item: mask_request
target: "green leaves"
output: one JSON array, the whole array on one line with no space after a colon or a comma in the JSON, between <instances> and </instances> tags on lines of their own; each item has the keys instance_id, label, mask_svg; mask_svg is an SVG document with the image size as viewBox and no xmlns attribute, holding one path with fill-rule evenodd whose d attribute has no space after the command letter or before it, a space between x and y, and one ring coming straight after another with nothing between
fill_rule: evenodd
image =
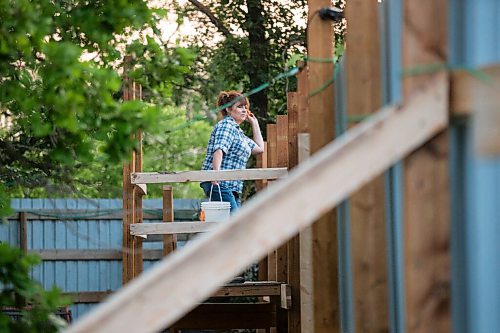
<instances>
[{"instance_id":1,"label":"green leaves","mask_svg":"<svg viewBox=\"0 0 500 333\"><path fill-rule=\"evenodd\" d=\"M11 247L8 244L0 243L0 282L3 286L0 295L0 306L26 310L21 311L22 320L12 320L2 312L0 312L0 332L21 332L25 333L34 332L56 332L58 329L56 325L50 318L50 314L56 311L60 307L65 306L69 304L69 300L61 296L60 292L57 288L53 288L49 291L45 291L41 285L30 278L29 273L31 268L35 265L40 263L39 257L32 255L22 255L19 249Z\"/></svg>"},{"instance_id":2,"label":"green leaves","mask_svg":"<svg viewBox=\"0 0 500 333\"><path fill-rule=\"evenodd\" d=\"M71 182L70 171L74 166L91 163L100 152L109 163L119 163L129 155L136 143L132 135L139 129L150 131L161 130L158 126L161 106L169 104L173 83L181 83L195 55L190 50L181 48L169 48L159 44L154 36L148 37L145 43L133 42L128 50L133 56L132 67L125 69L120 65L123 49L117 49L120 40L131 35L135 29L143 29L154 26L160 12L153 14L146 1L59 1L37 2L25 0L0 0L0 116L6 116L10 125L0 131L0 178L11 192L18 186L37 187L48 183L52 180ZM122 80L120 76L125 70L131 77L143 84L144 100L123 103L121 90Z\"/></svg>"}]
</instances>

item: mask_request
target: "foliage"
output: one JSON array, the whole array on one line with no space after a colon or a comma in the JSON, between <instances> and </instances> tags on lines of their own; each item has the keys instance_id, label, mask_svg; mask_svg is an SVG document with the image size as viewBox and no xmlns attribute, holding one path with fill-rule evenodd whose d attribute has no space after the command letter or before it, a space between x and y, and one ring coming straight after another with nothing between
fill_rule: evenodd
<instances>
[{"instance_id":1,"label":"foliage","mask_svg":"<svg viewBox=\"0 0 500 333\"><path fill-rule=\"evenodd\" d=\"M184 37L188 44L198 46L198 57L185 85L198 92L200 97L207 105L213 105L216 96L220 90L237 89L247 91L260 85L285 70L286 61L293 54L305 49L305 28L306 0L286 2L285 6L281 0L259 0L205 1L200 5L198 1L191 0L184 6L177 5L178 14L192 22L200 22L196 27L197 35ZM275 114L283 111L286 96L287 82L283 81L267 89L250 97L253 110L261 122L265 123ZM302 22L295 18L302 18ZM178 90L179 95L183 90ZM191 92L187 95L192 96Z\"/></svg>"},{"instance_id":2,"label":"foliage","mask_svg":"<svg viewBox=\"0 0 500 333\"><path fill-rule=\"evenodd\" d=\"M179 171L200 169L211 130L211 125L206 121L194 121L187 116L185 110L174 106L167 106L162 109L158 125L163 131L156 133L144 133L143 144L143 170ZM59 197L64 196L95 198L118 198L122 196L122 165L118 163L110 163L98 154L93 162L77 166L73 175L74 184L70 187L64 187L64 184L59 184L32 191L31 196L53 197L55 192ZM174 192L175 198L195 198L202 197L203 193L196 182L185 184L175 184ZM148 185L148 198L161 197L161 185ZM96 152L100 147L95 147Z\"/></svg>"},{"instance_id":3,"label":"foliage","mask_svg":"<svg viewBox=\"0 0 500 333\"><path fill-rule=\"evenodd\" d=\"M58 332L59 324L51 315L60 307L67 305L70 301L60 296L60 291L55 288L49 291L45 291L41 285L30 278L29 273L32 266L39 263L39 258L32 255L22 255L19 249L11 247L4 243L0 243L0 282L3 286L0 293L0 306L11 308L22 309L20 320L15 320L2 312L0 312L0 332L21 332L26 333L49 332Z\"/></svg>"},{"instance_id":4,"label":"foliage","mask_svg":"<svg viewBox=\"0 0 500 333\"><path fill-rule=\"evenodd\" d=\"M148 8L146 1L56 1L0 0L0 125L0 179L11 194L24 194L32 188L39 188L34 191L43 192L40 188L52 184L72 184L75 169L81 170L96 162L115 164L127 157L136 144L132 135L139 129L153 133L160 130L161 105L168 103L174 82L180 82L194 56L190 50L176 47L168 48L142 32L140 39L127 47L132 56L129 64L123 64L122 57L126 43L138 30L145 31L149 29L154 37L156 20L161 13ZM146 87L146 101L121 101L121 81L119 74L125 65L129 66L133 78L140 80Z\"/></svg>"},{"instance_id":5,"label":"foliage","mask_svg":"<svg viewBox=\"0 0 500 333\"><path fill-rule=\"evenodd\" d=\"M205 104L212 105L219 90L237 89L248 91L258 86L295 65L297 61L307 54L306 45L307 1L261 0L245 0L203 1L203 6L199 1L190 0L183 6L178 4L176 8L180 16L179 22L189 19L191 23L196 25L197 35L184 37L188 45L198 46L198 57L185 85L191 89L186 93L181 89L176 90L177 94L193 98L192 90L196 91ZM250 97L252 107L262 124L272 121L275 115L286 113L286 92L296 90L296 81L292 78L276 82L269 88ZM346 24L345 20L334 24L336 50L341 52L343 43ZM341 8L345 8L345 0L336 0L331 3ZM176 100L183 100L180 96Z\"/></svg>"}]
</instances>

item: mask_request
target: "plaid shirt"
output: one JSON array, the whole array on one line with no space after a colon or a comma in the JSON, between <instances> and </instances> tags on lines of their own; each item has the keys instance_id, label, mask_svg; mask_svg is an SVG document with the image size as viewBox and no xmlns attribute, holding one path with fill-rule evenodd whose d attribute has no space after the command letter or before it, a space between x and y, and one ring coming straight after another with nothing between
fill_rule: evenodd
<instances>
[{"instance_id":1,"label":"plaid shirt","mask_svg":"<svg viewBox=\"0 0 500 333\"><path fill-rule=\"evenodd\" d=\"M213 163L213 153L218 149L223 150L223 156L221 166L221 170L240 169L245 169L252 150L257 144L245 135L240 127L232 117L226 116L223 120L219 121L215 126L212 132L209 140L205 159L202 166L202 170L213 170L212 161ZM221 185L235 192L242 193L243 181L239 180L233 180L231 181L220 181Z\"/></svg>"}]
</instances>

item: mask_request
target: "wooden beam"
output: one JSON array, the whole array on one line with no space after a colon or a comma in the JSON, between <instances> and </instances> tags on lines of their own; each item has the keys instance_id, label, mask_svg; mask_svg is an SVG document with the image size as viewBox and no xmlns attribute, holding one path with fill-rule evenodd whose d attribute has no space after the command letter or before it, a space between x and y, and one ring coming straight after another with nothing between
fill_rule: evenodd
<instances>
[{"instance_id":1,"label":"wooden beam","mask_svg":"<svg viewBox=\"0 0 500 333\"><path fill-rule=\"evenodd\" d=\"M484 82L482 88L473 91L473 100L475 112L473 122L474 150L478 155L486 157L496 157L500 156L500 65L489 69L486 73L490 72L488 83Z\"/></svg>"},{"instance_id":2,"label":"wooden beam","mask_svg":"<svg viewBox=\"0 0 500 333\"><path fill-rule=\"evenodd\" d=\"M267 133L268 151L268 158L267 156L268 163L268 167L272 168L277 167L277 124L267 124L267 128L266 133ZM271 281L277 281L277 253L276 249L272 249L267 256L267 261L268 267L267 269L268 275L267 279Z\"/></svg>"},{"instance_id":3,"label":"wooden beam","mask_svg":"<svg viewBox=\"0 0 500 333\"><path fill-rule=\"evenodd\" d=\"M268 150L267 145L267 141L265 141L264 144L264 151L263 153L256 156L256 168L259 169L266 169L268 164L267 163L267 154ZM256 191L259 191L267 186L267 181L268 180L265 179L261 180L257 180L255 183Z\"/></svg>"},{"instance_id":4,"label":"wooden beam","mask_svg":"<svg viewBox=\"0 0 500 333\"><path fill-rule=\"evenodd\" d=\"M195 171L173 172L154 172L132 173L131 176L131 180L132 184L149 184L183 182L197 182L219 180L250 180L273 179L281 178L286 176L288 172L286 168L267 168L265 169L253 169L231 170L205 170Z\"/></svg>"},{"instance_id":5,"label":"wooden beam","mask_svg":"<svg viewBox=\"0 0 500 333\"><path fill-rule=\"evenodd\" d=\"M170 226L174 220L173 192L173 187L169 185L164 185L162 188L163 193L162 198L163 215L162 217L164 226ZM163 253L165 256L173 252L177 247L177 236L174 234L164 234L163 239Z\"/></svg>"},{"instance_id":6,"label":"wooden beam","mask_svg":"<svg viewBox=\"0 0 500 333\"><path fill-rule=\"evenodd\" d=\"M500 81L500 63L469 70L456 70L452 71L450 93L450 104L451 114L456 117L472 116L477 111L478 106L475 102L479 96L480 99L482 91L498 91L498 85ZM498 110L500 107L500 94L491 94L487 99L495 104Z\"/></svg>"},{"instance_id":7,"label":"wooden beam","mask_svg":"<svg viewBox=\"0 0 500 333\"><path fill-rule=\"evenodd\" d=\"M288 157L289 159L288 148L289 143L288 136L288 115L276 115L276 146L277 158L276 162L278 167L288 168ZM286 243L277 248L276 255L276 280L280 282L287 282L288 280L287 276L288 266L288 244Z\"/></svg>"},{"instance_id":8,"label":"wooden beam","mask_svg":"<svg viewBox=\"0 0 500 333\"><path fill-rule=\"evenodd\" d=\"M389 313L386 245L385 234L386 230L385 201L385 177L381 175L355 193L349 200L350 221L351 239L351 244L353 300L355 312L352 330L359 332L389 332ZM346 19L349 23L346 35L346 49L345 53L346 69L347 112L349 116L366 116L381 107L381 78L380 67L381 63L378 16L380 4L375 1L354 0L346 3Z\"/></svg>"},{"instance_id":9,"label":"wooden beam","mask_svg":"<svg viewBox=\"0 0 500 333\"><path fill-rule=\"evenodd\" d=\"M198 221L196 222L183 222L161 223L145 223L141 224L131 225L130 228L131 235L137 236L142 235L148 235L159 234L163 235L184 234L198 233L210 231L215 229L220 222L204 222Z\"/></svg>"},{"instance_id":10,"label":"wooden beam","mask_svg":"<svg viewBox=\"0 0 500 333\"><path fill-rule=\"evenodd\" d=\"M101 291L79 292L65 292L61 294L64 296L69 297L74 304L89 303L97 303L101 302L107 297L113 293L113 291L109 290L105 291Z\"/></svg>"},{"instance_id":11,"label":"wooden beam","mask_svg":"<svg viewBox=\"0 0 500 333\"><path fill-rule=\"evenodd\" d=\"M308 0L309 11L308 16L307 43L308 57L315 58L332 59L331 62L308 61L309 75L309 94L314 92L314 96L308 95L309 118L308 122L312 155L315 154L334 139L335 127L333 91L333 85L324 85L331 81L334 75L334 36L333 25L330 20L322 20L318 12L321 8L330 7L332 3L331 0ZM313 240L313 259L314 303L314 333L332 333L339 332L340 328L338 284L338 250L336 219L336 210L324 211L312 228Z\"/></svg>"},{"instance_id":12,"label":"wooden beam","mask_svg":"<svg viewBox=\"0 0 500 333\"><path fill-rule=\"evenodd\" d=\"M145 272L128 286L114 294L104 303L65 331L69 333L120 332L154 332L171 325L218 289L224 281L228 281L246 267L298 233L362 186L447 126L448 116L447 102L448 90L448 79L442 76L428 85L425 90L417 94L403 106L387 107L327 146L290 172L289 177L266 188L246 203L231 219L209 234L199 238Z\"/></svg>"},{"instance_id":13,"label":"wooden beam","mask_svg":"<svg viewBox=\"0 0 500 333\"><path fill-rule=\"evenodd\" d=\"M243 284L228 284L222 287L215 293L210 296L212 297L246 297L269 296L281 296L283 292L283 284L275 282L265 281L259 281L257 282L246 282Z\"/></svg>"},{"instance_id":14,"label":"wooden beam","mask_svg":"<svg viewBox=\"0 0 500 333\"><path fill-rule=\"evenodd\" d=\"M40 220L56 222L76 222L102 220L121 220L123 216L121 209L99 210L98 209L92 210L76 210L70 209L66 210L56 209L41 209L36 211L24 212L26 217L27 222L31 222L33 220ZM143 220L156 220L160 219L161 209L148 209L148 212L143 212ZM189 214L190 218L194 209L179 210L178 208L177 213L181 211L185 214ZM19 216L18 214L7 217L8 220L19 221ZM187 216L181 216L180 219L181 219Z\"/></svg>"},{"instance_id":15,"label":"wooden beam","mask_svg":"<svg viewBox=\"0 0 500 333\"><path fill-rule=\"evenodd\" d=\"M449 149L449 130L443 129L421 147L406 158L403 163L403 200L404 236L405 318L405 333L441 332L451 332L450 297L450 236ZM447 0L404 0L403 5L404 10L403 21L403 68L411 68L449 62L447 57L448 51L447 17L449 10ZM404 100L444 73L424 74L404 78L403 84Z\"/></svg>"},{"instance_id":16,"label":"wooden beam","mask_svg":"<svg viewBox=\"0 0 500 333\"><path fill-rule=\"evenodd\" d=\"M297 131L303 133L309 133L309 103L308 105L309 97L309 68L307 62L297 75L297 79L298 117L298 127Z\"/></svg>"},{"instance_id":17,"label":"wooden beam","mask_svg":"<svg viewBox=\"0 0 500 333\"><path fill-rule=\"evenodd\" d=\"M142 251L143 253L142 238L138 237L134 237L132 240L132 253L133 257L132 276L134 279L143 271L143 258ZM141 184L144 186L134 186L135 193L134 208L134 212L135 216L133 225L143 224L143 211L142 207L143 195L147 192L145 189L146 184ZM142 145L142 131L138 130L136 134L137 147L135 152L136 156L135 163L135 172L142 172L143 168L142 163L143 156ZM139 94L138 98L142 98L142 87L134 82L134 92Z\"/></svg>"},{"instance_id":18,"label":"wooden beam","mask_svg":"<svg viewBox=\"0 0 500 333\"><path fill-rule=\"evenodd\" d=\"M289 144L288 129L289 131L288 115L277 115L276 118L276 159L277 167L288 167L289 151L288 153ZM287 283L288 281L288 248L289 242L283 244L276 249L276 281ZM290 333L288 327L288 316L289 312L282 309L289 309L286 307L287 301L282 294L281 304L282 302L282 307L277 310L277 322L276 333L285 332Z\"/></svg>"},{"instance_id":19,"label":"wooden beam","mask_svg":"<svg viewBox=\"0 0 500 333\"><path fill-rule=\"evenodd\" d=\"M101 250L81 249L77 250L69 249L48 250L44 249L35 249L33 250L29 250L28 253L37 254L44 261L84 261L89 260L93 261L98 260L122 260L122 250L105 249ZM157 250L143 250L143 259L148 260L156 260L162 258L161 251Z\"/></svg>"},{"instance_id":20,"label":"wooden beam","mask_svg":"<svg viewBox=\"0 0 500 333\"><path fill-rule=\"evenodd\" d=\"M301 231L299 236L300 266L300 302L301 324L301 332L314 332L314 303L313 299L314 295L313 288L313 240L312 227L308 226ZM304 163L310 156L310 137L309 133L298 133L297 137L298 143L298 160L299 164Z\"/></svg>"},{"instance_id":21,"label":"wooden beam","mask_svg":"<svg viewBox=\"0 0 500 333\"><path fill-rule=\"evenodd\" d=\"M28 251L27 230L27 213L23 212L19 212L19 248L20 248L22 252L26 254Z\"/></svg>"},{"instance_id":22,"label":"wooden beam","mask_svg":"<svg viewBox=\"0 0 500 333\"><path fill-rule=\"evenodd\" d=\"M297 137L298 133L298 111L298 92L294 92L287 95L288 127L288 144L289 148L288 167L291 169L298 165L298 141ZM287 276L291 294L290 296L295 304L300 305L300 242L299 235L297 235L288 242L288 266ZM288 312L288 333L301 333L301 306L292 306Z\"/></svg>"}]
</instances>

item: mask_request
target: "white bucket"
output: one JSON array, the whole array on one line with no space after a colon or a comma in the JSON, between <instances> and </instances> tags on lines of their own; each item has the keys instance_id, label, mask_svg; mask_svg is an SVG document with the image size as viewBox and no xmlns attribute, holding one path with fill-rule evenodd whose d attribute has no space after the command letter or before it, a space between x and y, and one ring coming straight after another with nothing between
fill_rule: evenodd
<instances>
[{"instance_id":1,"label":"white bucket","mask_svg":"<svg viewBox=\"0 0 500 333\"><path fill-rule=\"evenodd\" d=\"M223 222L228 220L230 215L230 203L222 201L222 197L220 201L210 201L201 203L201 209L204 213L204 221L209 222ZM211 200L213 187L213 184L212 184L209 197L209 200ZM220 187L217 183L217 185L219 188L219 192L221 195Z\"/></svg>"},{"instance_id":2,"label":"white bucket","mask_svg":"<svg viewBox=\"0 0 500 333\"><path fill-rule=\"evenodd\" d=\"M201 209L204 213L205 218L205 222L223 222L228 220L230 216L230 202L213 201L208 202L201 202Z\"/></svg>"}]
</instances>

